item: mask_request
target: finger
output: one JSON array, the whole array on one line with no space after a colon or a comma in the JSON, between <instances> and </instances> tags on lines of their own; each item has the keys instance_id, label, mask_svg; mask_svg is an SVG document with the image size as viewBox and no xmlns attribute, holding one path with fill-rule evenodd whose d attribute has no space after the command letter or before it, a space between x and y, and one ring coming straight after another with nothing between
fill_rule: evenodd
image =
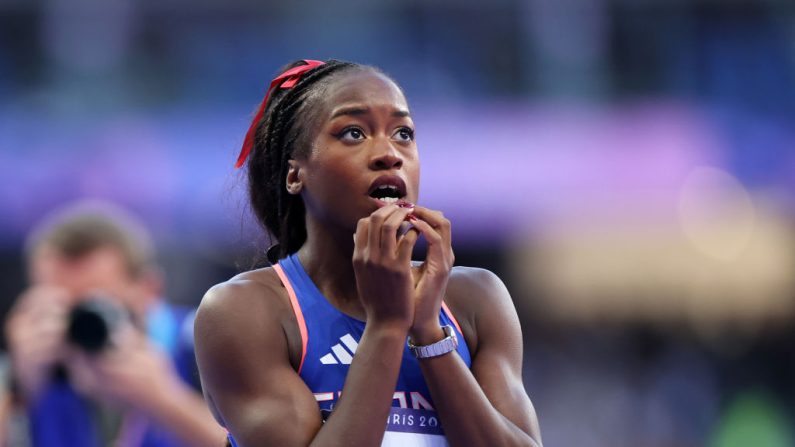
<instances>
[{"instance_id":1,"label":"finger","mask_svg":"<svg viewBox=\"0 0 795 447\"><path fill-rule=\"evenodd\" d=\"M380 208L371 214L369 218L370 222L370 228L368 242L371 256L379 259L382 254L381 235L382 227L391 215L401 209L401 208L394 204L390 204Z\"/></svg>"},{"instance_id":2,"label":"finger","mask_svg":"<svg viewBox=\"0 0 795 447\"><path fill-rule=\"evenodd\" d=\"M9 328L8 337L12 349L19 351L22 350L34 349L35 346L59 343L65 338L66 330L65 322L61 319L43 319L45 320L34 321L29 324L23 324L26 322L14 322L14 326Z\"/></svg>"},{"instance_id":3,"label":"finger","mask_svg":"<svg viewBox=\"0 0 795 447\"><path fill-rule=\"evenodd\" d=\"M370 259L378 259L380 256L380 231L382 223L386 218L391 207L388 205L377 210L369 216L369 227L367 245L367 257Z\"/></svg>"},{"instance_id":4,"label":"finger","mask_svg":"<svg viewBox=\"0 0 795 447\"><path fill-rule=\"evenodd\" d=\"M444 242L441 234L427 222L421 219L417 219L412 221L413 227L423 235L428 243L429 249L432 247L439 247Z\"/></svg>"},{"instance_id":5,"label":"finger","mask_svg":"<svg viewBox=\"0 0 795 447\"><path fill-rule=\"evenodd\" d=\"M11 315L18 315L35 318L52 314L62 314L66 312L67 302L69 297L66 291L62 289L50 286L37 286L28 290L19 297Z\"/></svg>"},{"instance_id":6,"label":"finger","mask_svg":"<svg viewBox=\"0 0 795 447\"><path fill-rule=\"evenodd\" d=\"M401 238L397 244L397 256L400 262L406 264L410 262L414 246L415 246L420 234L419 230L413 227L411 227Z\"/></svg>"},{"instance_id":7,"label":"finger","mask_svg":"<svg viewBox=\"0 0 795 447\"><path fill-rule=\"evenodd\" d=\"M148 343L147 337L129 321L123 322L116 328L111 336L111 344L114 349L110 350L114 353L132 353L138 350L145 349Z\"/></svg>"},{"instance_id":8,"label":"finger","mask_svg":"<svg viewBox=\"0 0 795 447\"><path fill-rule=\"evenodd\" d=\"M426 261L428 259L434 259L438 262L443 262L445 259L445 251L450 248L445 242L441 234L429 224L421 219L418 219L412 222L415 229L419 231L426 240L428 244Z\"/></svg>"},{"instance_id":9,"label":"finger","mask_svg":"<svg viewBox=\"0 0 795 447\"><path fill-rule=\"evenodd\" d=\"M25 295L25 300L35 306L66 306L69 302L72 296L71 292L64 288L50 285L41 285L32 287Z\"/></svg>"},{"instance_id":10,"label":"finger","mask_svg":"<svg viewBox=\"0 0 795 447\"><path fill-rule=\"evenodd\" d=\"M355 247L354 246L355 254L357 250L361 252L366 248L369 235L369 218L361 218L357 223L357 227L355 232L353 236Z\"/></svg>"},{"instance_id":11,"label":"finger","mask_svg":"<svg viewBox=\"0 0 795 447\"><path fill-rule=\"evenodd\" d=\"M32 365L44 365L52 363L62 357L63 348L60 342L56 341L43 341L37 340L21 347L21 349L16 349L13 353L16 360Z\"/></svg>"},{"instance_id":12,"label":"finger","mask_svg":"<svg viewBox=\"0 0 795 447\"><path fill-rule=\"evenodd\" d=\"M380 244L382 253L388 253L394 256L396 254L397 248L398 232L402 223L406 220L407 216L411 213L411 208L402 208L396 207L397 209L390 214L383 223L380 230Z\"/></svg>"},{"instance_id":13,"label":"finger","mask_svg":"<svg viewBox=\"0 0 795 447\"><path fill-rule=\"evenodd\" d=\"M414 211L415 216L426 222L439 233L449 246L451 243L451 222L444 216L442 212L433 210L419 206L414 207Z\"/></svg>"}]
</instances>

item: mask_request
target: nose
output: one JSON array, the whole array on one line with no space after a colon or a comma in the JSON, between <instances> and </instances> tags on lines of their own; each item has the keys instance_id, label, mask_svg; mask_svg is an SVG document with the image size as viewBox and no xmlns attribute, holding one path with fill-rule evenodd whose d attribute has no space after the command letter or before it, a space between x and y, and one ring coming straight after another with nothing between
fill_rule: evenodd
<instances>
[{"instance_id":1,"label":"nose","mask_svg":"<svg viewBox=\"0 0 795 447\"><path fill-rule=\"evenodd\" d=\"M377 170L383 170L400 169L403 165L403 159L400 152L394 146L394 145L387 141L388 142L377 142L374 146L372 155L369 164L370 169Z\"/></svg>"}]
</instances>

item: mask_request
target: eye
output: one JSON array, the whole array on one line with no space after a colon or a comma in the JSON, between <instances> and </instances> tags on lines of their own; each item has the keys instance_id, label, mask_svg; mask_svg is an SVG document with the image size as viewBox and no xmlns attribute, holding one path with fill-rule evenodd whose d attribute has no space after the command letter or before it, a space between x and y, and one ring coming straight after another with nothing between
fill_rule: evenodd
<instances>
[{"instance_id":1,"label":"eye","mask_svg":"<svg viewBox=\"0 0 795 447\"><path fill-rule=\"evenodd\" d=\"M344 129L337 136L340 140L349 141L359 141L364 139L365 137L364 131L361 128L352 126Z\"/></svg>"},{"instance_id":2,"label":"eye","mask_svg":"<svg viewBox=\"0 0 795 447\"><path fill-rule=\"evenodd\" d=\"M399 141L404 141L406 142L414 140L414 131L410 128L406 127L402 127L398 129L394 132L393 137Z\"/></svg>"}]
</instances>

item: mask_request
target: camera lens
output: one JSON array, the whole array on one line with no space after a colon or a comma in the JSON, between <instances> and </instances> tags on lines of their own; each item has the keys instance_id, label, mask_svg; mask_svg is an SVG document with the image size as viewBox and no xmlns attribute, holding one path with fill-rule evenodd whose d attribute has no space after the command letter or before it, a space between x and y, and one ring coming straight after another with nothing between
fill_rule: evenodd
<instances>
[{"instance_id":1,"label":"camera lens","mask_svg":"<svg viewBox=\"0 0 795 447\"><path fill-rule=\"evenodd\" d=\"M124 310L109 299L97 298L82 299L70 312L68 323L67 338L70 343L90 353L96 353L102 350L109 344L111 335L120 322L125 316Z\"/></svg>"}]
</instances>

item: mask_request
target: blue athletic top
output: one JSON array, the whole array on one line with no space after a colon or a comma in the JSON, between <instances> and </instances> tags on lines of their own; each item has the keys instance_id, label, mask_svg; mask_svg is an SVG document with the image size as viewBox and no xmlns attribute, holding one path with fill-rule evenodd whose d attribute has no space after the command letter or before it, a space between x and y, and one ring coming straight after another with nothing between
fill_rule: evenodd
<instances>
[{"instance_id":1,"label":"blue athletic top","mask_svg":"<svg viewBox=\"0 0 795 447\"><path fill-rule=\"evenodd\" d=\"M298 372L314 395L325 420L340 396L352 360L365 328L365 322L346 315L331 305L318 289L301 265L297 255L293 254L273 266L288 292L302 335L303 353ZM393 399L392 410L386 425L383 446L421 445L431 447L447 445L417 358L411 353L406 345ZM444 304L439 316L440 325L452 325L459 341L457 352L467 366L471 367L471 357L459 325ZM232 446L236 445L230 435Z\"/></svg>"}]
</instances>

